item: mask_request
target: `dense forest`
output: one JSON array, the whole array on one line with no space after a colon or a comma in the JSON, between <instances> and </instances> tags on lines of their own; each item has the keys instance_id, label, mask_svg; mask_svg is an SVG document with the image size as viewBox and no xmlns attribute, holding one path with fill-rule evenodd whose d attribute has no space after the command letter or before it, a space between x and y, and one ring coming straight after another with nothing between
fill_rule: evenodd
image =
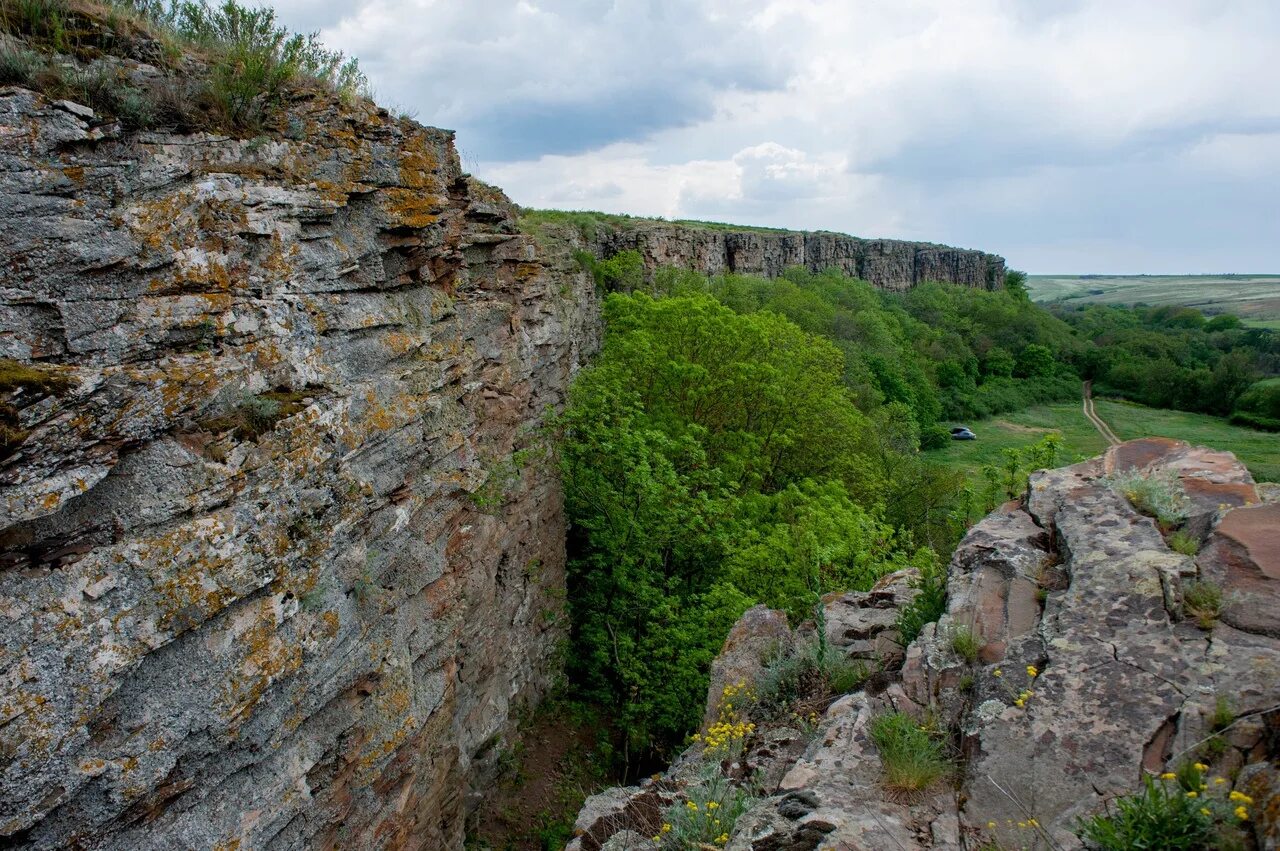
<instances>
[{"instance_id":1,"label":"dense forest","mask_svg":"<svg viewBox=\"0 0 1280 851\"><path fill-rule=\"evenodd\" d=\"M933 581L964 529L976 499L985 509L1022 488L1027 470L1055 463L1054 439L1010 456L985 495L972 493L961 474L930 462L920 450L949 440L947 425L1045 402L1079 398L1082 379L1150 404L1181 405L1267 421L1278 363L1275 334L1243 329L1227 316L1196 322L1179 311L1127 311L1108 307L1050 313L1029 301L1018 272L997 292L929 283L901 294L883 291L834 271L791 270L774 280L732 274L713 277L666 267L647 277L639 255L625 251L603 261L580 255L606 295L606 338L600 357L575 383L570 404L559 421L561 460L572 527L569 599L573 617L571 673L584 697L618 707L629 748L664 750L679 743L700 717L708 667L732 622L755 602L781 608L795 621L807 619L824 592L869 587L879 576L907 565L919 568L924 584Z\"/></svg>"}]
</instances>

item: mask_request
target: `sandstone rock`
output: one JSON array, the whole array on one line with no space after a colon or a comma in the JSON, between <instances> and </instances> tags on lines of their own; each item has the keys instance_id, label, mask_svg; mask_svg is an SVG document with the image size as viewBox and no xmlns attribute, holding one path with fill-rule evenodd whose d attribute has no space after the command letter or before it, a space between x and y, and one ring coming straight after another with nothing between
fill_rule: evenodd
<instances>
[{"instance_id":1,"label":"sandstone rock","mask_svg":"<svg viewBox=\"0 0 1280 851\"><path fill-rule=\"evenodd\" d=\"M910 583L918 577L918 572L913 569L893 573L881 578L871 591L827 595L823 600L826 637L829 646L840 650L850 657L876 663L881 669L894 670L901 666L906 653L895 627L899 609L914 599L918 592Z\"/></svg>"},{"instance_id":2,"label":"sandstone rock","mask_svg":"<svg viewBox=\"0 0 1280 851\"><path fill-rule=\"evenodd\" d=\"M732 628L720 653L711 666L710 683L703 721L704 729L717 719L724 686L742 683L754 683L769 658L787 654L794 640L784 612L758 605L745 612Z\"/></svg>"},{"instance_id":3,"label":"sandstone rock","mask_svg":"<svg viewBox=\"0 0 1280 851\"><path fill-rule=\"evenodd\" d=\"M1235 787L1254 800L1249 808L1255 840L1260 851L1276 851L1280 846L1280 769L1276 765L1259 762L1244 768L1237 779Z\"/></svg>"},{"instance_id":4,"label":"sandstone rock","mask_svg":"<svg viewBox=\"0 0 1280 851\"><path fill-rule=\"evenodd\" d=\"M1280 504L1271 503L1236 509L1227 513L1214 529L1205 548L1197 559L1203 574L1221 587L1225 597L1221 620L1245 631L1261 633L1280 638Z\"/></svg>"}]
</instances>

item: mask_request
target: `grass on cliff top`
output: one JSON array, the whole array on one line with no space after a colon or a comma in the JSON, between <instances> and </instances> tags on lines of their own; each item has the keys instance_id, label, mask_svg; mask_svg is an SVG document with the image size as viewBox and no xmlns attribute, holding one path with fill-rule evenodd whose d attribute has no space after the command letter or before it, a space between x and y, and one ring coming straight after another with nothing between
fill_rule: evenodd
<instances>
[{"instance_id":1,"label":"grass on cliff top","mask_svg":"<svg viewBox=\"0 0 1280 851\"><path fill-rule=\"evenodd\" d=\"M182 0L168 4L158 0L0 0L0 82L37 90L51 98L66 98L90 107L103 118L116 118L128 129L216 130L230 132L258 131L289 97L306 88L325 90L345 96L365 95L368 86L355 61L324 47L315 36L290 33L269 8L242 6L232 0L213 5L207 0ZM156 73L139 73L143 64L160 70Z\"/></svg>"},{"instance_id":2,"label":"grass on cliff top","mask_svg":"<svg viewBox=\"0 0 1280 851\"><path fill-rule=\"evenodd\" d=\"M1067 464L1093 457L1105 451L1108 445L1084 416L1079 402L1063 402L1032 407L986 420L956 423L971 426L979 436L976 441L952 441L937 449L926 451L926 457L933 461L964 472L971 488L980 493L983 481L980 470L984 464L1001 465L1003 448L1023 449L1050 433L1060 434L1064 444L1060 464ZM1145 407L1134 403L1095 399L1095 409L1123 441L1150 436L1170 437L1190 443L1233 452L1243 462L1257 481L1280 481L1280 440L1275 435L1230 424L1224 419L1207 415Z\"/></svg>"},{"instance_id":3,"label":"grass on cliff top","mask_svg":"<svg viewBox=\"0 0 1280 851\"><path fill-rule=\"evenodd\" d=\"M702 230L734 232L753 232L779 234L794 234L800 231L768 227L682 219L671 220L659 217L645 217L597 212L522 208L520 212L520 225L527 230L539 231L547 224L565 225L577 228L587 239L601 229L620 230L632 229L649 224L667 224Z\"/></svg>"}]
</instances>

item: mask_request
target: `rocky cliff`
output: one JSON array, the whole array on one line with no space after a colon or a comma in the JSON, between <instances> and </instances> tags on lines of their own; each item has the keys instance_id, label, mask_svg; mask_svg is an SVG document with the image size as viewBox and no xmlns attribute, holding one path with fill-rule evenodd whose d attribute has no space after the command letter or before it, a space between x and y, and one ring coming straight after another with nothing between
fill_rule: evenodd
<instances>
[{"instance_id":1,"label":"rocky cliff","mask_svg":"<svg viewBox=\"0 0 1280 851\"><path fill-rule=\"evenodd\" d=\"M1096 460L1032 475L1026 496L1001 508L972 528L948 567L946 614L904 649L899 644L895 614L917 594L908 575L892 574L870 592L832 595L824 601L826 639L839 652L879 667L861 691L823 702L823 714L763 722L723 759L696 744L665 774L636 788L610 790L590 800L580 815L575 849L667 847L662 825L715 781L757 793L720 844L733 850L1080 848L1080 822L1140 788L1142 778L1201 761L1206 807L1226 803L1225 816L1245 848L1280 848L1280 503L1262 503L1248 472L1232 455L1157 438L1120 444ZM869 735L873 720L891 711L902 711L952 742L952 776L912 793L886 787L883 757ZM1108 485L1107 474L1132 468L1179 481L1190 503L1187 527L1201 544L1196 557L1171 550L1157 525ZM726 644L709 701L723 705L722 682L767 680L760 656L791 641L777 614L759 608L744 615ZM1188 595L1198 583L1211 583L1223 596L1219 612L1198 611ZM737 698L739 713L751 713L750 699Z\"/></svg>"},{"instance_id":2,"label":"rocky cliff","mask_svg":"<svg viewBox=\"0 0 1280 851\"><path fill-rule=\"evenodd\" d=\"M482 777L517 703L537 699L554 673L563 592L564 520L557 482L540 450L539 423L599 340L594 286L562 249L542 248L518 233L505 198L462 174L450 135L321 93L297 98L278 122L252 141L215 135L126 134L81 105L0 88L0 239L6 260L0 290L0 612L0 846L26 848L461 848L469 780Z\"/></svg>"},{"instance_id":3,"label":"rocky cliff","mask_svg":"<svg viewBox=\"0 0 1280 851\"><path fill-rule=\"evenodd\" d=\"M833 267L885 289L903 291L925 281L938 281L991 290L1003 284L1005 261L1001 257L977 251L925 243L879 239L864 239L837 233L723 229L698 225L629 219L608 220L583 236L584 247L599 257L607 257L625 249L639 251L649 269L667 265L688 268L712 275L726 272L776 277L789 267L801 266L817 272Z\"/></svg>"}]
</instances>

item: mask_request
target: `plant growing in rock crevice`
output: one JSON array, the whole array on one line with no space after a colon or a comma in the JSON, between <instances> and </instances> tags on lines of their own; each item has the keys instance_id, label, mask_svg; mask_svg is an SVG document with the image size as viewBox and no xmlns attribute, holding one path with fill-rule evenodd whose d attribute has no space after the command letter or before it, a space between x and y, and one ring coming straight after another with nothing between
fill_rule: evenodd
<instances>
[{"instance_id":1,"label":"plant growing in rock crevice","mask_svg":"<svg viewBox=\"0 0 1280 851\"><path fill-rule=\"evenodd\" d=\"M1212 582L1201 580L1194 580L1187 583L1183 591L1183 610L1185 615L1194 619L1200 628L1206 630L1212 629L1221 614L1223 599L1221 588Z\"/></svg>"},{"instance_id":2,"label":"plant growing in rock crevice","mask_svg":"<svg viewBox=\"0 0 1280 851\"><path fill-rule=\"evenodd\" d=\"M910 716L901 712L891 712L875 718L870 725L870 736L878 751L883 765L885 783L892 789L904 792L913 792L921 790L952 773L952 765L947 756L945 743L921 726Z\"/></svg>"},{"instance_id":3,"label":"plant growing in rock crevice","mask_svg":"<svg viewBox=\"0 0 1280 851\"><path fill-rule=\"evenodd\" d=\"M1226 778L1206 778L1207 765L1196 763L1182 766L1177 772L1165 772L1158 777L1144 776L1142 791L1116 800L1114 811L1109 804L1106 812L1079 824L1078 834L1093 847L1105 851L1129 851L1133 849L1168 849L1172 851L1211 851L1239 847L1238 824L1248 820L1252 799L1237 791L1222 793L1229 785Z\"/></svg>"},{"instance_id":4,"label":"plant growing in rock crevice","mask_svg":"<svg viewBox=\"0 0 1280 851\"><path fill-rule=\"evenodd\" d=\"M1107 482L1113 489L1125 497L1138 512L1155 519L1163 528L1170 529L1178 526L1187 520L1189 509L1189 501L1176 474L1145 473L1134 468L1116 472L1107 478Z\"/></svg>"}]
</instances>

